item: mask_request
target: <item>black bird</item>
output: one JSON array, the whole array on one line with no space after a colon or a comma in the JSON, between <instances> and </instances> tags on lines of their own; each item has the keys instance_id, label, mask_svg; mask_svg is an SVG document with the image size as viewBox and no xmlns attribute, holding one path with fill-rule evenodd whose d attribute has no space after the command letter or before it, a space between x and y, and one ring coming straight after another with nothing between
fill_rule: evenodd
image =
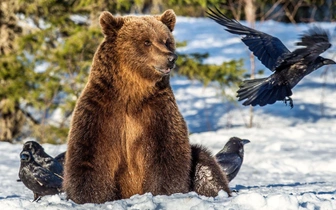
<instances>
[{"instance_id":1,"label":"black bird","mask_svg":"<svg viewBox=\"0 0 336 210\"><path fill-rule=\"evenodd\" d=\"M36 162L44 168L57 174L63 174L63 168L62 164L59 163L59 161L55 161L55 158L52 157L44 151L44 149L38 142L32 141L27 141L23 146L23 151L28 151L33 155L34 159L35 163ZM62 153L60 153L58 158L61 159L62 157Z\"/></svg>"},{"instance_id":2,"label":"black bird","mask_svg":"<svg viewBox=\"0 0 336 210\"><path fill-rule=\"evenodd\" d=\"M221 25L226 27L225 31L242 36L242 40L260 61L269 69L274 72L271 76L264 78L248 80L244 81L237 92L237 96L239 101L245 100L243 105L262 106L280 101L289 102L292 109L294 103L290 97L292 94L292 89L302 78L321 67L325 65L336 64L333 60L318 56L332 46L330 42L328 32L318 27L314 27L310 29L301 36L301 41L296 44L302 47L290 52L279 39L270 35L248 27L244 26L234 19L230 19L217 9L215 11L209 8L208 16Z\"/></svg>"},{"instance_id":3,"label":"black bird","mask_svg":"<svg viewBox=\"0 0 336 210\"><path fill-rule=\"evenodd\" d=\"M244 145L250 142L249 140L245 139L241 139L237 137L231 137L230 139L225 145L222 150L219 151L215 156L215 158L227 176L229 182L235 178L239 171L243 162L244 156Z\"/></svg>"},{"instance_id":4,"label":"black bird","mask_svg":"<svg viewBox=\"0 0 336 210\"><path fill-rule=\"evenodd\" d=\"M61 153L54 158L56 160L60 163L61 163L61 164L64 168L65 158L66 152L63 152Z\"/></svg>"},{"instance_id":5,"label":"black bird","mask_svg":"<svg viewBox=\"0 0 336 210\"><path fill-rule=\"evenodd\" d=\"M38 201L42 196L49 195L53 195L61 192L63 179L62 172L63 174L63 166L57 161L46 153L45 153L43 147L36 142L30 141L24 144L22 152L20 154L21 163L19 173L19 178L27 188L33 191L34 195L34 201Z\"/></svg>"}]
</instances>

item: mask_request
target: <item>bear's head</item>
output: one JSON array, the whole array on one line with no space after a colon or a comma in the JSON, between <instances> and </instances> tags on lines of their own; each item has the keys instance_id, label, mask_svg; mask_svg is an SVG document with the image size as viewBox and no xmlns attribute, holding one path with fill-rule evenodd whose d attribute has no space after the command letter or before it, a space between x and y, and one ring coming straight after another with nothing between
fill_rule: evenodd
<instances>
[{"instance_id":1,"label":"bear's head","mask_svg":"<svg viewBox=\"0 0 336 210\"><path fill-rule=\"evenodd\" d=\"M103 12L100 17L100 23L106 42L113 42L116 59L117 59L122 71L127 71L127 74L137 75L133 78L139 79L138 76L154 82L161 80L164 76L169 75L170 71L175 67L175 63L177 56L175 53L175 42L172 33L175 25L176 19L175 13L171 10L167 10L162 15L156 16L135 16L115 17L109 12Z\"/></svg>"}]
</instances>

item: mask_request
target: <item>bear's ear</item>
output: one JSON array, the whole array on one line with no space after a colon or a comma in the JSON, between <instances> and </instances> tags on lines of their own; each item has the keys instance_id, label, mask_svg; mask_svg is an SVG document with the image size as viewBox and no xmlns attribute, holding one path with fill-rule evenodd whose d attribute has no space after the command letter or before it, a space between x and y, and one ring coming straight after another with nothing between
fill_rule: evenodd
<instances>
[{"instance_id":1,"label":"bear's ear","mask_svg":"<svg viewBox=\"0 0 336 210\"><path fill-rule=\"evenodd\" d=\"M173 10L171 9L167 10L160 16L157 16L157 19L162 22L168 27L170 31L173 31L175 26L176 20L176 16Z\"/></svg>"},{"instance_id":2,"label":"bear's ear","mask_svg":"<svg viewBox=\"0 0 336 210\"><path fill-rule=\"evenodd\" d=\"M110 12L106 11L103 11L99 19L102 32L105 36L113 36L122 26L124 22L123 18L121 17L114 17Z\"/></svg>"}]
</instances>

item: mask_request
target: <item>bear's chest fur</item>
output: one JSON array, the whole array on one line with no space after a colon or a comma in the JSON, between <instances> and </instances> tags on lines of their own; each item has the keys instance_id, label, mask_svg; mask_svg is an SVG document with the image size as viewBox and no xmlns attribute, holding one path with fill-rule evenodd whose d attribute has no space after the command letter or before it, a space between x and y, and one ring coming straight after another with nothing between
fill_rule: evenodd
<instances>
[{"instance_id":1,"label":"bear's chest fur","mask_svg":"<svg viewBox=\"0 0 336 210\"><path fill-rule=\"evenodd\" d=\"M105 148L111 148L108 156L100 157L106 159L104 162L119 162L118 170L114 171L116 178L122 197L126 198L135 194L164 192L168 193L171 189L162 190L159 186L165 183L165 179L157 180L161 177L172 177L175 170L180 171L184 171L184 177L174 178L178 183L170 186L180 187L180 183L185 183L184 191L188 191L188 180L185 180L190 171L187 162L191 162L191 154L186 123L178 109L170 86L160 90L152 91L150 96L144 97L136 96L129 92L127 94L114 91L103 91L102 94L110 92L115 94L102 104L95 104L96 114L92 116L92 120L99 118L100 125L103 132L97 132L95 145L100 148L95 151L101 151ZM85 95L91 95L90 101L100 100L101 96L95 90L95 94L90 94L86 93ZM129 91L133 88L125 88Z\"/></svg>"}]
</instances>

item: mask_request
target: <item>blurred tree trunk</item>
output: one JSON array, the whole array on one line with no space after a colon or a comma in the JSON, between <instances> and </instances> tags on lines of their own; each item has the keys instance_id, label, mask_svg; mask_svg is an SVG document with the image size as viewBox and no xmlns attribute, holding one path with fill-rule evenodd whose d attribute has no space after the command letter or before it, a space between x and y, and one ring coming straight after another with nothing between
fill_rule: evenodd
<instances>
[{"instance_id":1,"label":"blurred tree trunk","mask_svg":"<svg viewBox=\"0 0 336 210\"><path fill-rule=\"evenodd\" d=\"M23 113L19 110L17 106L12 110L7 110L5 111L4 107L7 101L5 99L0 102L1 115L0 120L0 141L13 142L14 138L18 136L25 121L25 117Z\"/></svg>"},{"instance_id":2,"label":"blurred tree trunk","mask_svg":"<svg viewBox=\"0 0 336 210\"><path fill-rule=\"evenodd\" d=\"M150 13L153 14L160 14L162 11L161 12L162 8L162 0L152 0L152 3Z\"/></svg>"},{"instance_id":3,"label":"blurred tree trunk","mask_svg":"<svg viewBox=\"0 0 336 210\"><path fill-rule=\"evenodd\" d=\"M239 21L241 17L242 11L242 6L245 0L237 0L232 2L232 0L230 0L229 3L229 7L232 13L234 18Z\"/></svg>"},{"instance_id":4,"label":"blurred tree trunk","mask_svg":"<svg viewBox=\"0 0 336 210\"><path fill-rule=\"evenodd\" d=\"M326 21L330 22L332 18L332 2L334 1L330 0L326 0L325 3L325 5L321 8L323 8L323 12L325 16L324 21Z\"/></svg>"},{"instance_id":5,"label":"blurred tree trunk","mask_svg":"<svg viewBox=\"0 0 336 210\"><path fill-rule=\"evenodd\" d=\"M0 55L4 55L9 53L13 51L14 49L14 41L17 36L18 33L21 33L22 29L18 26L17 21L17 19L15 15L16 9L18 9L18 4L16 0L1 0L0 5Z\"/></svg>"},{"instance_id":6,"label":"blurred tree trunk","mask_svg":"<svg viewBox=\"0 0 336 210\"><path fill-rule=\"evenodd\" d=\"M251 28L255 28L255 23L256 17L255 12L256 14L255 0L245 0L245 6L244 8L247 22L249 23ZM253 53L251 51L250 55L251 73L251 79L254 79L255 75L255 62ZM250 106L250 116L249 123L248 127L252 127L253 125L254 110L252 106Z\"/></svg>"},{"instance_id":7,"label":"blurred tree trunk","mask_svg":"<svg viewBox=\"0 0 336 210\"><path fill-rule=\"evenodd\" d=\"M15 14L18 7L18 1L14 0L1 0L0 5L0 65L0 69L1 73L0 82L2 89L7 82L5 78L14 75L10 73L4 68L10 64L11 60L7 59L6 55L7 56L11 53L15 52L16 48L15 43L15 39L22 31L21 27L19 27L17 23L17 19ZM19 104L19 100L8 100L8 98L12 96L5 95L1 91L0 96L0 141L12 142L16 136L20 133L23 123L25 119L24 115L20 112L18 108Z\"/></svg>"}]
</instances>

